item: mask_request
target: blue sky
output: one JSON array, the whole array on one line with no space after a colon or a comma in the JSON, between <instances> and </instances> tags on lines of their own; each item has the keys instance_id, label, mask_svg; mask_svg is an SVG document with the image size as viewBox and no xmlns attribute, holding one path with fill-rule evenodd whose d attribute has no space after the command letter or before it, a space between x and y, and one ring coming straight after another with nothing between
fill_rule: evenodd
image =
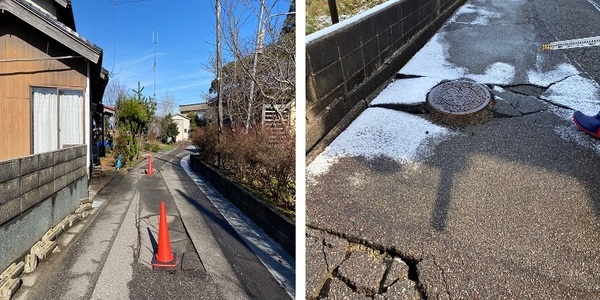
<instances>
[{"instance_id":1,"label":"blue sky","mask_svg":"<svg viewBox=\"0 0 600 300\"><path fill-rule=\"evenodd\" d=\"M103 66L111 73L110 80L118 80L124 83L130 90L136 87L138 80L144 88L144 96L152 96L154 92L153 65L154 53L152 34L158 32L158 42L156 46L156 97L158 101L167 93L173 96L175 104L174 114L178 112L177 105L204 102L203 95L207 93L214 75L206 69L211 55L215 54L215 0L180 0L176 1L156 0L74 0L72 4L78 33L104 50ZM244 25L240 34L243 38L254 39L258 18L249 10L244 12ZM289 0L279 0L272 13L286 13L289 7ZM259 4L258 0L242 0L248 8ZM266 1L272 5L274 1Z\"/></svg>"}]
</instances>

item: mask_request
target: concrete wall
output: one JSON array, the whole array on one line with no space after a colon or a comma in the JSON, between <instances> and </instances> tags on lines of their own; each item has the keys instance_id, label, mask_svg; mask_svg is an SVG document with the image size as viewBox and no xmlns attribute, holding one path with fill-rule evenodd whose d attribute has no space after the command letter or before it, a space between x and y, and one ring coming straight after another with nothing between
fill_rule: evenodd
<instances>
[{"instance_id":1,"label":"concrete wall","mask_svg":"<svg viewBox=\"0 0 600 300\"><path fill-rule=\"evenodd\" d=\"M80 200L88 196L88 182L86 166L86 145L73 147L4 161L0 161L0 242L0 270L3 270L29 250L43 235L47 231L80 206Z\"/></svg>"},{"instance_id":2,"label":"concrete wall","mask_svg":"<svg viewBox=\"0 0 600 300\"><path fill-rule=\"evenodd\" d=\"M306 44L306 150L308 159L319 153L328 144L364 110L382 86L415 54L465 0L391 0L364 13L308 36Z\"/></svg>"},{"instance_id":3,"label":"concrete wall","mask_svg":"<svg viewBox=\"0 0 600 300\"><path fill-rule=\"evenodd\" d=\"M295 224L289 219L258 199L238 185L232 182L210 167L201 162L197 156L192 155L190 158L191 167L205 178L212 185L263 230L275 241L281 245L292 257L295 257Z\"/></svg>"}]
</instances>

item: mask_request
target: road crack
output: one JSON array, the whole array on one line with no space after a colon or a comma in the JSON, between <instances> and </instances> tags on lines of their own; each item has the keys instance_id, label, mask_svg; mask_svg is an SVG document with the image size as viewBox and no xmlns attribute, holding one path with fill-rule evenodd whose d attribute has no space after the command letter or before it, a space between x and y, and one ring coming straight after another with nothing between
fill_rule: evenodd
<instances>
[{"instance_id":1,"label":"road crack","mask_svg":"<svg viewBox=\"0 0 600 300\"><path fill-rule=\"evenodd\" d=\"M436 259L434 255L432 255L433 262L436 267L440 270L442 279L444 285L445 291L449 299L453 299L452 298L450 294L450 291L446 276L444 269L438 264Z\"/></svg>"},{"instance_id":2,"label":"road crack","mask_svg":"<svg viewBox=\"0 0 600 300\"><path fill-rule=\"evenodd\" d=\"M392 286L398 285L402 286L393 288L394 292L405 287L411 287L419 297L424 298L424 293L418 277L417 264L422 260L405 254L392 246L387 246L331 230L319 228L315 226L306 226L318 232L320 241L318 243L319 250L324 259L329 277L319 289L319 299L334 296L344 292L340 290L340 283L347 287L347 291L369 297L386 294ZM345 247L341 247L340 241L345 241Z\"/></svg>"}]
</instances>

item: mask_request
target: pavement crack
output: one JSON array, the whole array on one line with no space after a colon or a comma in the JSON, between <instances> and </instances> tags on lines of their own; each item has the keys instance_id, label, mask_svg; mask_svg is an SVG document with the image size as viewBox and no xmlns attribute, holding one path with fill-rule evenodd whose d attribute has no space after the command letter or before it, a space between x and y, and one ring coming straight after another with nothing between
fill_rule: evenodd
<instances>
[{"instance_id":1,"label":"pavement crack","mask_svg":"<svg viewBox=\"0 0 600 300\"><path fill-rule=\"evenodd\" d=\"M451 298L449 287L444 269L437 263L435 256L432 256L433 262L436 267L440 270L445 291L449 299L452 299L452 296Z\"/></svg>"},{"instance_id":2,"label":"pavement crack","mask_svg":"<svg viewBox=\"0 0 600 300\"><path fill-rule=\"evenodd\" d=\"M327 279L320 291L317 299L327 299L331 288L331 284L333 280L331 277Z\"/></svg>"},{"instance_id":3,"label":"pavement crack","mask_svg":"<svg viewBox=\"0 0 600 300\"><path fill-rule=\"evenodd\" d=\"M427 77L422 75L406 74L400 73L396 73L395 75L395 79L407 79L422 78Z\"/></svg>"},{"instance_id":4,"label":"pavement crack","mask_svg":"<svg viewBox=\"0 0 600 300\"><path fill-rule=\"evenodd\" d=\"M430 111L427 107L426 103L422 102L423 103L414 103L410 104L398 103L391 103L379 104L369 105L369 108L382 108L394 110L412 114L426 114Z\"/></svg>"},{"instance_id":5,"label":"pavement crack","mask_svg":"<svg viewBox=\"0 0 600 300\"><path fill-rule=\"evenodd\" d=\"M506 89L514 93L520 94L520 95L537 97L539 98L542 94L553 86L575 75L572 74L551 83L547 85L542 85L529 83L507 84L488 84L488 86L493 85ZM533 89L533 91L524 91L521 89Z\"/></svg>"},{"instance_id":6,"label":"pavement crack","mask_svg":"<svg viewBox=\"0 0 600 300\"><path fill-rule=\"evenodd\" d=\"M544 98L540 96L536 98L539 99L541 101L545 102L554 106L559 107L561 108L570 110L575 111L575 109L571 107L570 106L555 102L551 100Z\"/></svg>"},{"instance_id":7,"label":"pavement crack","mask_svg":"<svg viewBox=\"0 0 600 300\"><path fill-rule=\"evenodd\" d=\"M418 273L418 265L422 259L402 252L393 246L388 246L346 234L327 229L319 228L316 226L307 225L307 227L345 240L349 243L345 250L345 257L338 263L331 262L328 256L327 249L332 246L324 239L322 239L321 251L325 259L327 270L331 270L331 278L326 281L320 291L320 298L329 294L331 288L332 280L338 280L344 283L350 289L354 292L369 297L373 297L378 294L383 294L387 292L388 288L401 279L396 279L391 283L385 284L386 280L391 276L390 272L394 257L399 259L407 265L408 271L407 279L414 282L416 289L420 295L425 295L423 288L420 283ZM374 290L362 288L350 278L341 274L339 267L349 260L353 251L359 251L361 246L367 248L383 256L387 256L392 259L385 262L386 268L380 281L378 289Z\"/></svg>"},{"instance_id":8,"label":"pavement crack","mask_svg":"<svg viewBox=\"0 0 600 300\"><path fill-rule=\"evenodd\" d=\"M135 209L136 215L135 219L137 232L137 239L134 248L133 247L134 262L137 262L138 260L141 248L141 236L142 232L140 229L141 220L140 216L141 212L139 201L136 205Z\"/></svg>"}]
</instances>

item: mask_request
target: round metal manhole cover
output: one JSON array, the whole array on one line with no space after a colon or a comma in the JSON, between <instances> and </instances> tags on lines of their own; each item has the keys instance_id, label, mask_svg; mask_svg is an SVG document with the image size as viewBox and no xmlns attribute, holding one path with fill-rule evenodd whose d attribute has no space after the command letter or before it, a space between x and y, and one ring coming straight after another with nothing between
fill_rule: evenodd
<instances>
[{"instance_id":1,"label":"round metal manhole cover","mask_svg":"<svg viewBox=\"0 0 600 300\"><path fill-rule=\"evenodd\" d=\"M457 115L465 115L477 112L486 107L489 103L491 98L490 93L486 87L476 83L467 81L450 81L436 86L430 91L427 97L428 104L434 109L442 113Z\"/></svg>"}]
</instances>

